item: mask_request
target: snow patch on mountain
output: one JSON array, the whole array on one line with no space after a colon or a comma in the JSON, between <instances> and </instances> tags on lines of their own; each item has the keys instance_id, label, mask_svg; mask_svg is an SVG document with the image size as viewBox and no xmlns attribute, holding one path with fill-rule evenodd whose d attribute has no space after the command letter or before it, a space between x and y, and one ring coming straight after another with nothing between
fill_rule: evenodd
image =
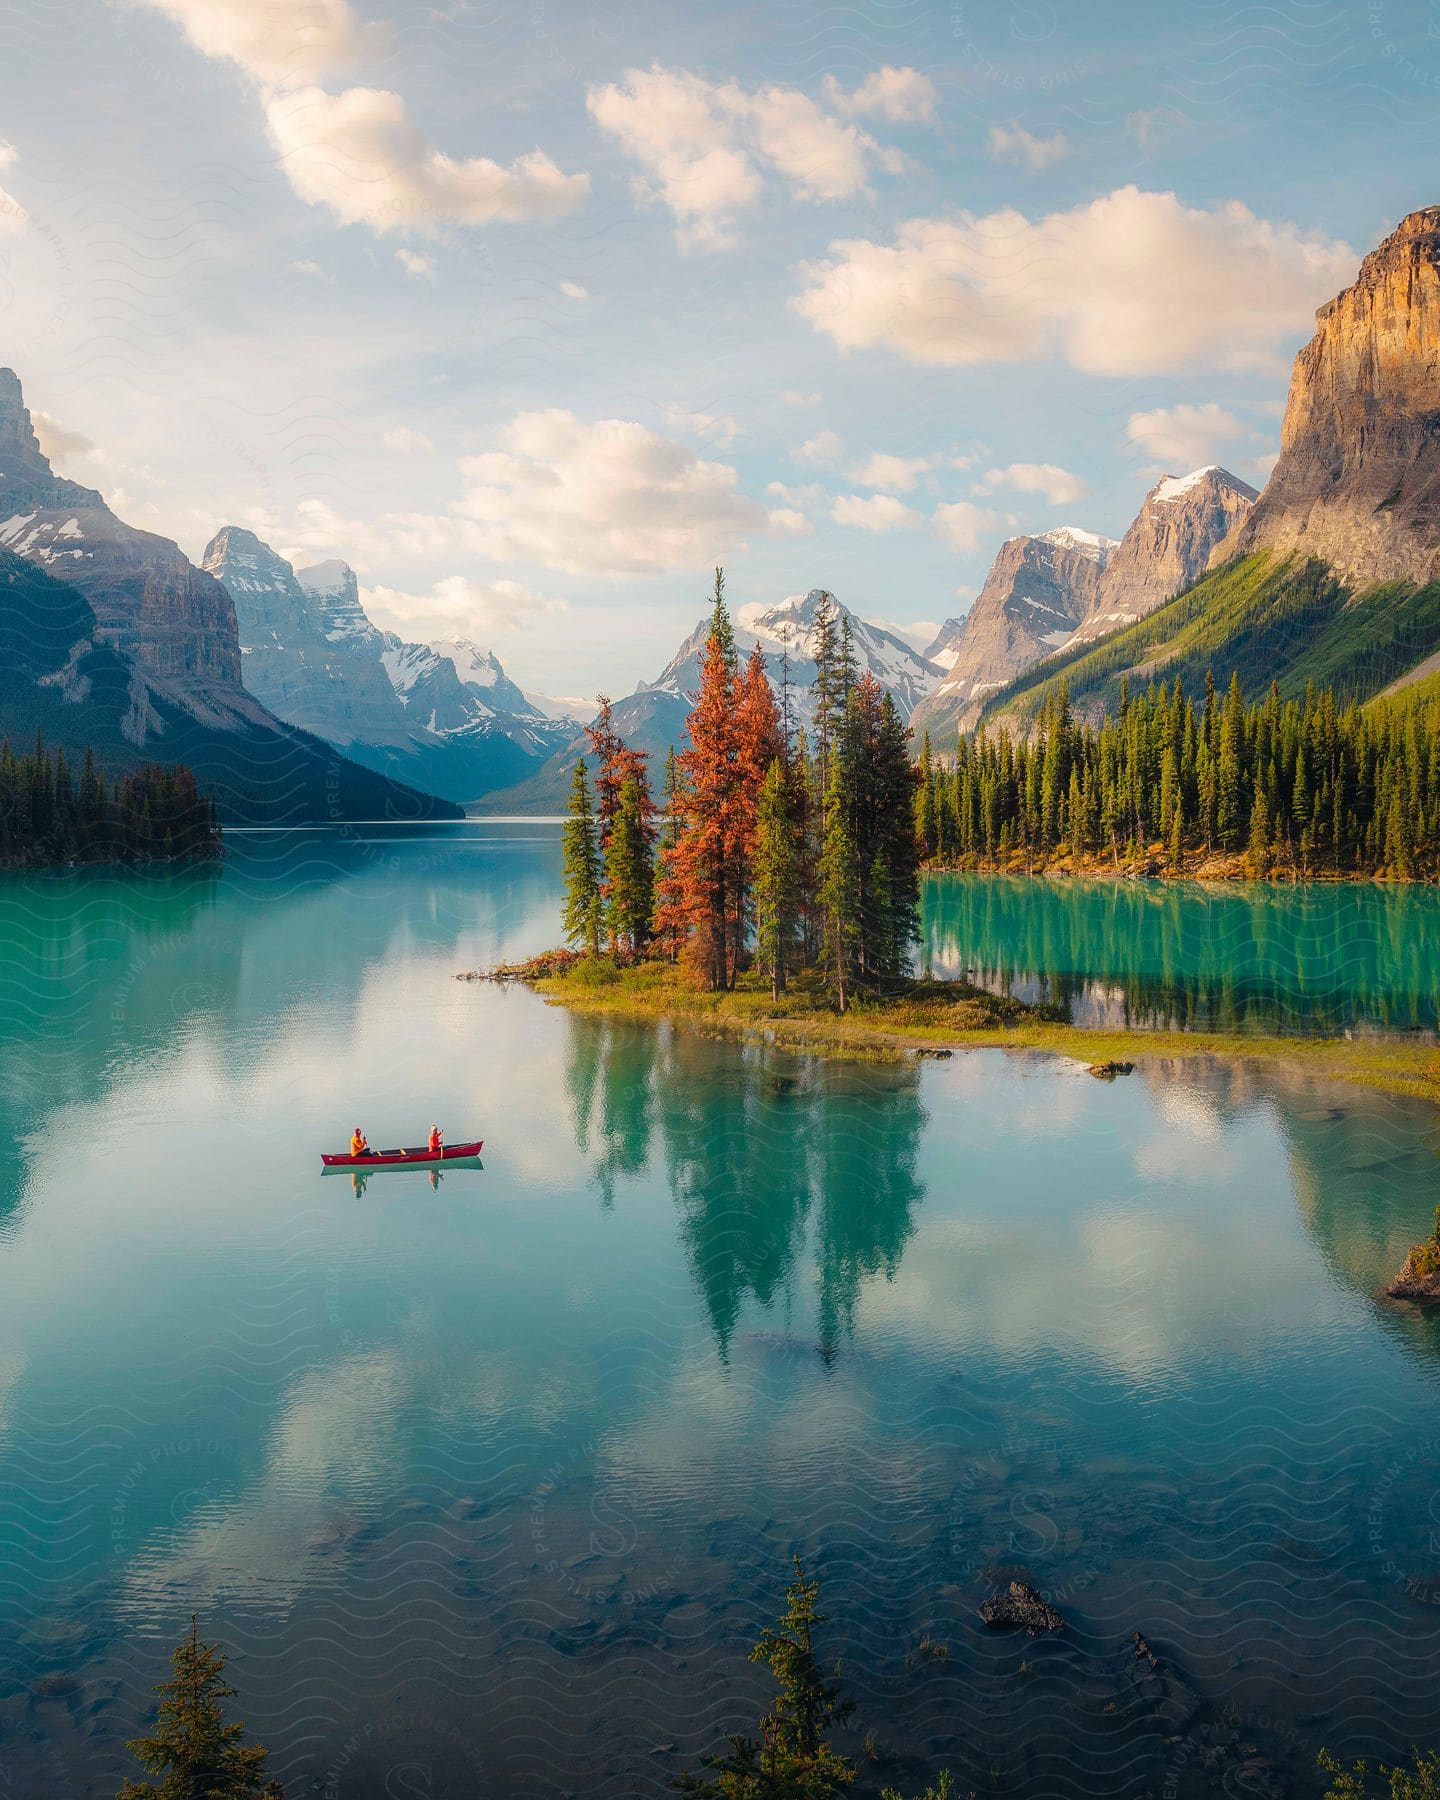
<instances>
[{"instance_id":1,"label":"snow patch on mountain","mask_svg":"<svg viewBox=\"0 0 1440 1800\"><path fill-rule=\"evenodd\" d=\"M1049 544L1078 551L1103 566L1111 551L1118 547L1119 540L1080 528L1069 526L1059 526L1038 534L1040 540Z\"/></svg>"},{"instance_id":2,"label":"snow patch on mountain","mask_svg":"<svg viewBox=\"0 0 1440 1800\"><path fill-rule=\"evenodd\" d=\"M1165 476L1148 495L1152 501L1166 503L1182 498L1210 476L1226 478L1226 472L1217 465L1207 465L1181 477Z\"/></svg>"}]
</instances>

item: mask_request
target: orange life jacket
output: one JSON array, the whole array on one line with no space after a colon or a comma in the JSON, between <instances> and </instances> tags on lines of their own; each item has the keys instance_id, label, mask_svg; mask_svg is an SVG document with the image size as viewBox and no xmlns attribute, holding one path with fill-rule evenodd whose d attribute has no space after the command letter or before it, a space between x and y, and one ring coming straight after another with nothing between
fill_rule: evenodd
<instances>
[{"instance_id":1,"label":"orange life jacket","mask_svg":"<svg viewBox=\"0 0 1440 1800\"><path fill-rule=\"evenodd\" d=\"M354 1156L360 1156L368 1147L365 1137L358 1131L352 1134L350 1154Z\"/></svg>"},{"instance_id":2,"label":"orange life jacket","mask_svg":"<svg viewBox=\"0 0 1440 1800\"><path fill-rule=\"evenodd\" d=\"M442 1135L437 1128L433 1128L429 1135L428 1146L431 1153L437 1153L442 1148Z\"/></svg>"}]
</instances>

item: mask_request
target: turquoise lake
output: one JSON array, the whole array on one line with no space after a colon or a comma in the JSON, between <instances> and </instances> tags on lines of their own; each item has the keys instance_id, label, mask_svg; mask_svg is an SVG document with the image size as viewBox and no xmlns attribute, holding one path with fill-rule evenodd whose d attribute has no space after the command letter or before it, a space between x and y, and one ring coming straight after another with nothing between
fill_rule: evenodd
<instances>
[{"instance_id":1,"label":"turquoise lake","mask_svg":"<svg viewBox=\"0 0 1440 1800\"><path fill-rule=\"evenodd\" d=\"M109 1800L190 1613L230 1651L239 1707L294 1800L665 1795L673 1775L756 1717L769 1691L746 1651L779 1610L792 1551L822 1578L825 1642L876 1748L856 1792L913 1791L946 1765L964 1791L1029 1796L1320 1795L1316 1751L1387 1757L1440 1738L1440 1322L1374 1299L1440 1201L1440 1116L1430 1107L1315 1081L1284 1064L1164 1061L1107 1085L1065 1059L999 1051L867 1067L572 1017L528 993L452 977L555 940L561 875L554 827L497 821L426 831L235 834L220 872L9 876L0 881L0 1303L0 1794L8 1800ZM928 965L1064 1001L1078 1017L1290 1030L1434 1033L1440 965L1437 895L1352 888L1206 890L944 878L926 887ZM415 1142L430 1121L486 1141L482 1170L321 1176L319 1156L362 1121L374 1143ZM1055 1642L987 1632L975 1609L1011 1573L1035 1582L1071 1623ZM1165 1680L1136 1680L1135 1631L1158 1655Z\"/></svg>"}]
</instances>

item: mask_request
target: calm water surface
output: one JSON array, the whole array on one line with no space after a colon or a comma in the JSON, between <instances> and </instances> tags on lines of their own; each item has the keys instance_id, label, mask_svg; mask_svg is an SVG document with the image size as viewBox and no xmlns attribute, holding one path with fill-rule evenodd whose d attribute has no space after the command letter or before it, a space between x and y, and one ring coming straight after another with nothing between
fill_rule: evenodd
<instances>
[{"instance_id":1,"label":"calm water surface","mask_svg":"<svg viewBox=\"0 0 1440 1800\"><path fill-rule=\"evenodd\" d=\"M1166 1066L1107 1087L1062 1060L984 1052L908 1067L852 1068L576 1017L453 974L554 940L560 866L553 828L493 823L438 832L240 838L220 875L10 877L0 888L0 1107L8 1154L0 1183L0 1795L68 1800L113 1794L169 1649L193 1610L232 1650L245 1713L293 1797L661 1795L677 1768L753 1718L766 1690L745 1649L775 1611L792 1549L822 1575L833 1651L881 1755L863 1792L949 1763L965 1788L1035 1795L1314 1794L1318 1745L1371 1755L1440 1736L1440 1326L1373 1301L1439 1198L1434 1111L1253 1066ZM1181 1010L1246 1006L1380 1030L1434 1026L1434 902L1335 890L1228 897L1230 958L1194 922L1212 898L1049 888L967 882L930 892L931 957ZM375 1142L412 1141L430 1119L487 1141L483 1171L322 1178L317 1154L362 1120ZM1073 1621L1062 1642L987 1635L974 1608L1005 1572L1025 1571ZM1169 1690L1135 1683L1128 1642L1141 1629L1163 1658ZM950 1646L944 1662L914 1658L924 1635Z\"/></svg>"},{"instance_id":2,"label":"calm water surface","mask_svg":"<svg viewBox=\"0 0 1440 1800\"><path fill-rule=\"evenodd\" d=\"M939 875L926 880L924 962L936 975L964 975L989 989L1062 1004L1074 1023L1237 1031L1434 1037L1440 1022L1440 889L1341 882L1300 886L1061 880Z\"/></svg>"}]
</instances>

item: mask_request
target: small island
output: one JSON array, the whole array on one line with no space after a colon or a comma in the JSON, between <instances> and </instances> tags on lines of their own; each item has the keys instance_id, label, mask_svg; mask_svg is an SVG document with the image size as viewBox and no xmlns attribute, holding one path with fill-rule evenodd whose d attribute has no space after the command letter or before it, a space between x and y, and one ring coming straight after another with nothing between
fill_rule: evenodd
<instances>
[{"instance_id":1,"label":"small island","mask_svg":"<svg viewBox=\"0 0 1440 1800\"><path fill-rule=\"evenodd\" d=\"M621 741L604 698L588 734L588 757L576 762L564 836L566 945L525 961L458 977L521 982L571 1009L759 1039L775 1047L852 1058L945 1056L960 1048L1003 1047L1064 1055L1106 1082L1155 1057L1283 1059L1320 1078L1338 1078L1431 1100L1440 1099L1440 1056L1430 1042L1327 1038L1258 1038L1237 1033L1078 1028L1056 1007L1030 1004L963 982L918 978L910 972L919 930L920 872L927 855L938 775L933 763L911 761L909 734L890 695L857 666L843 615L828 603L816 613L812 737L798 727L785 665L777 693L758 652L741 665L717 570L710 629L684 751L666 760L662 805L652 796L646 755ZM1023 789L1059 793L1062 785L1032 765Z\"/></svg>"},{"instance_id":2,"label":"small island","mask_svg":"<svg viewBox=\"0 0 1440 1800\"><path fill-rule=\"evenodd\" d=\"M1435 1227L1431 1237L1412 1247L1403 1266L1393 1281L1381 1290L1383 1298L1427 1305L1440 1303L1440 1206L1436 1206Z\"/></svg>"}]
</instances>

